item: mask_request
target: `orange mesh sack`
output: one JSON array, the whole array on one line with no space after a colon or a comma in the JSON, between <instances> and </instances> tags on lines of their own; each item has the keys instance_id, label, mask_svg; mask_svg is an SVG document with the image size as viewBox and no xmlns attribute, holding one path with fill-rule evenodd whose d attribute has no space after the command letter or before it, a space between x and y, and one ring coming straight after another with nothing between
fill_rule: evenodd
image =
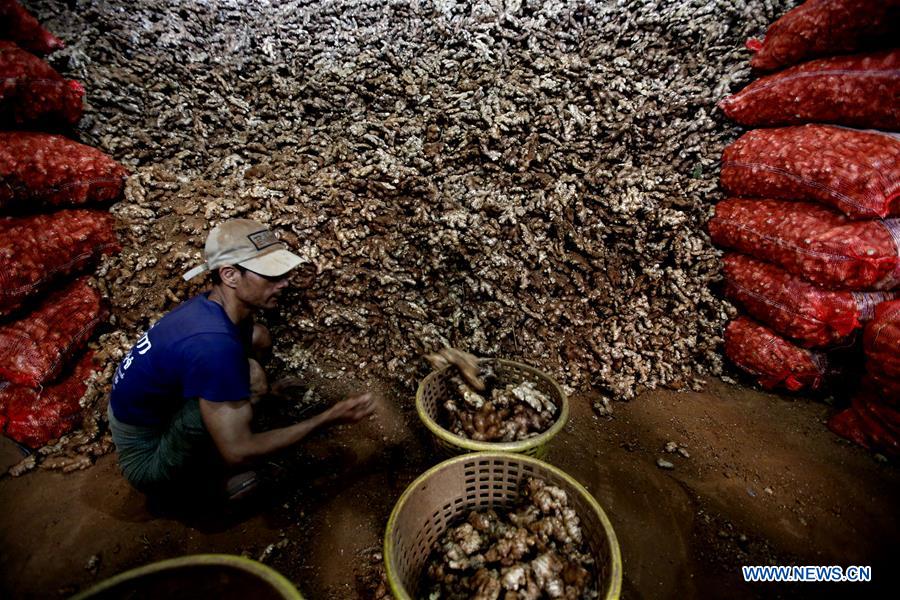
<instances>
[{"instance_id":1,"label":"orange mesh sack","mask_svg":"<svg viewBox=\"0 0 900 600\"><path fill-rule=\"evenodd\" d=\"M873 131L864 131L824 125L806 125L774 129L758 129L747 132L723 151L720 177L721 185L730 195L816 201L836 208L854 219L881 218L900 214L900 135Z\"/></svg>"},{"instance_id":2,"label":"orange mesh sack","mask_svg":"<svg viewBox=\"0 0 900 600\"><path fill-rule=\"evenodd\" d=\"M81 271L95 263L102 254L109 254L119 249L114 229L114 218L109 212L94 210L74 209L59 211L55 213L19 218L8 217L0 219L0 316L8 314L19 307L28 299L46 290L47 286L63 276Z\"/></svg>"},{"instance_id":3,"label":"orange mesh sack","mask_svg":"<svg viewBox=\"0 0 900 600\"><path fill-rule=\"evenodd\" d=\"M828 362L823 354L798 347L767 328L745 317L739 317L729 323L725 331L725 354L737 366L754 377L762 388L769 389L783 387L791 391L807 389L813 390L819 388L824 379Z\"/></svg>"},{"instance_id":4,"label":"orange mesh sack","mask_svg":"<svg viewBox=\"0 0 900 600\"><path fill-rule=\"evenodd\" d=\"M754 53L749 64L755 69L771 71L817 57L856 52L867 48L890 47L900 38L900 0L809 0L784 15L769 27L763 41L750 38L746 47Z\"/></svg>"},{"instance_id":5,"label":"orange mesh sack","mask_svg":"<svg viewBox=\"0 0 900 600\"><path fill-rule=\"evenodd\" d=\"M43 60L18 47L13 43L0 40L0 122L15 125L40 122L58 123L70 126L76 124L82 115L84 88L79 82L65 79Z\"/></svg>"},{"instance_id":6,"label":"orange mesh sack","mask_svg":"<svg viewBox=\"0 0 900 600\"><path fill-rule=\"evenodd\" d=\"M749 127L765 127L814 123L829 123L854 127L881 129L892 131L900 131L900 49L874 54L836 57L812 61L754 81L739 92L720 101L718 105L729 118Z\"/></svg>"},{"instance_id":7,"label":"orange mesh sack","mask_svg":"<svg viewBox=\"0 0 900 600\"><path fill-rule=\"evenodd\" d=\"M35 17L26 10L15 0L0 0L0 38L14 41L21 47L31 52L43 55L64 47L64 43L41 26Z\"/></svg>"},{"instance_id":8,"label":"orange mesh sack","mask_svg":"<svg viewBox=\"0 0 900 600\"><path fill-rule=\"evenodd\" d=\"M60 135L30 132L0 132L0 210L34 212L51 207L73 206L109 202L116 200L123 190L126 171L121 165L101 151L70 140Z\"/></svg>"},{"instance_id":9,"label":"orange mesh sack","mask_svg":"<svg viewBox=\"0 0 900 600\"><path fill-rule=\"evenodd\" d=\"M6 435L19 442L32 448L38 448L74 429L81 421L82 412L80 401L86 390L86 380L97 368L92 359L94 355L90 352L86 352L70 372L64 375L59 381L40 390L9 384L0 389L0 405L4 411Z\"/></svg>"},{"instance_id":10,"label":"orange mesh sack","mask_svg":"<svg viewBox=\"0 0 900 600\"><path fill-rule=\"evenodd\" d=\"M90 337L98 325L106 319L107 312L98 291L92 286L90 277L82 276L67 286L47 296L35 310L20 319L0 325L0 377L17 384L32 387L37 387L54 379Z\"/></svg>"}]
</instances>

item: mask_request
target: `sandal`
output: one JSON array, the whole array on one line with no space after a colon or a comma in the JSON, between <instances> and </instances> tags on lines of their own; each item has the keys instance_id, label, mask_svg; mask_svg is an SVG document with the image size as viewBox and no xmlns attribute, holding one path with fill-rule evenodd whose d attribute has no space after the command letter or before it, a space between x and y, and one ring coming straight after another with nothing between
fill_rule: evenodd
<instances>
[{"instance_id":1,"label":"sandal","mask_svg":"<svg viewBox=\"0 0 900 600\"><path fill-rule=\"evenodd\" d=\"M238 502L250 496L256 491L259 486L260 481L255 471L247 471L233 476L228 479L225 485L225 494L228 502Z\"/></svg>"},{"instance_id":2,"label":"sandal","mask_svg":"<svg viewBox=\"0 0 900 600\"><path fill-rule=\"evenodd\" d=\"M270 396L279 399L289 399L299 393L307 390L309 386L305 380L295 376L287 376L279 379L270 385L268 393Z\"/></svg>"}]
</instances>

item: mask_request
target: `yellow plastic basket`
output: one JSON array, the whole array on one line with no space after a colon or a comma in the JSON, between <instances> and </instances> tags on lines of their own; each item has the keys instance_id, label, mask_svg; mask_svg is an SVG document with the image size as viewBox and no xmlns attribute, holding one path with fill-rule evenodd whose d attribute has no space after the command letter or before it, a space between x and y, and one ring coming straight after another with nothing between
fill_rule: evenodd
<instances>
[{"instance_id":1,"label":"yellow plastic basket","mask_svg":"<svg viewBox=\"0 0 900 600\"><path fill-rule=\"evenodd\" d=\"M525 440L512 442L490 442L476 441L454 434L440 425L437 421L440 410L445 401L451 398L449 380L456 372L452 366L431 372L420 384L416 394L416 409L420 419L430 432L439 451L448 456L471 452L487 451L519 453L544 459L548 450L547 444L564 426L568 418L569 409L567 396L555 380L541 371L527 365L503 359L481 359L480 362L493 367L500 381L504 383L519 383L526 380L533 381L539 390L551 397L559 408L556 420L547 430L536 436Z\"/></svg>"},{"instance_id":2,"label":"yellow plastic basket","mask_svg":"<svg viewBox=\"0 0 900 600\"><path fill-rule=\"evenodd\" d=\"M392 511L385 534L384 556L388 581L395 598L405 600L421 597L420 588L424 567L435 543L449 527L473 510L492 508L510 508L520 503L520 489L527 477L538 477L567 491L570 506L578 513L585 539L596 562L600 598L614 600L619 598L622 580L622 560L616 535L606 514L589 492L574 479L557 468L541 461L521 454L492 452L467 454L446 460L423 474L406 489Z\"/></svg>"},{"instance_id":3,"label":"yellow plastic basket","mask_svg":"<svg viewBox=\"0 0 900 600\"><path fill-rule=\"evenodd\" d=\"M200 554L185 556L156 562L118 574L75 596L71 600L157 599L162 597L171 600L202 598L251 598L263 600L303 600L302 596L290 581L273 569L261 563L244 557L224 554Z\"/></svg>"}]
</instances>

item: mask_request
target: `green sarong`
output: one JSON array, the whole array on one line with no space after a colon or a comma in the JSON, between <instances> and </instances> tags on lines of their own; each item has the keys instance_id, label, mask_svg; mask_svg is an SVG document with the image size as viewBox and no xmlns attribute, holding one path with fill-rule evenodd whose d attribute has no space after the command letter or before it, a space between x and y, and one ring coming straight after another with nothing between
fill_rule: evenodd
<instances>
[{"instance_id":1,"label":"green sarong","mask_svg":"<svg viewBox=\"0 0 900 600\"><path fill-rule=\"evenodd\" d=\"M113 441L116 447L120 467L126 479L137 488L146 493L164 492L179 484L198 484L197 477L202 474L204 480L209 477L214 455L214 445L202 421L198 399L190 399L185 401L169 422L161 427L134 426L118 421L113 414L112 409L108 406L108 417Z\"/></svg>"}]
</instances>

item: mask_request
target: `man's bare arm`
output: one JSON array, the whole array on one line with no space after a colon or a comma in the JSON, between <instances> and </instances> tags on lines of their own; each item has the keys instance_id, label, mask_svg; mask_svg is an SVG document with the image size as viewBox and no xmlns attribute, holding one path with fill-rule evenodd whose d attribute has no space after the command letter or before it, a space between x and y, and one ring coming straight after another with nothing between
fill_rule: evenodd
<instances>
[{"instance_id":1,"label":"man's bare arm","mask_svg":"<svg viewBox=\"0 0 900 600\"><path fill-rule=\"evenodd\" d=\"M375 408L370 394L364 395L343 400L319 414L290 426L258 433L254 433L250 427L253 411L250 400L234 402L212 402L201 399L199 403L203 421L221 455L228 464L241 465L290 446L298 442L320 426L334 422L355 422L372 413Z\"/></svg>"}]
</instances>

